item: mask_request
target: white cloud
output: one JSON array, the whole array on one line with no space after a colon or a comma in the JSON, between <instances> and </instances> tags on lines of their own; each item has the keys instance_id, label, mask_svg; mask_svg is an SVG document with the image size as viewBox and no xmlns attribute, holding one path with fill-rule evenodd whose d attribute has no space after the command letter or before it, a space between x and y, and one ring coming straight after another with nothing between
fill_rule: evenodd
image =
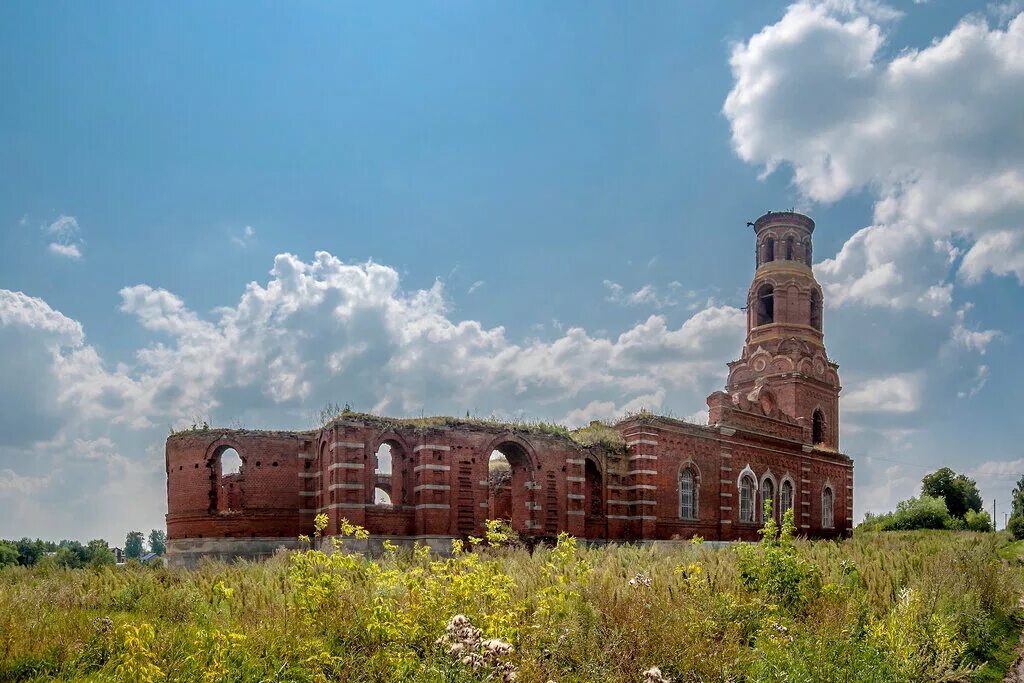
<instances>
[{"instance_id":1,"label":"white cloud","mask_svg":"<svg viewBox=\"0 0 1024 683\"><path fill-rule=\"evenodd\" d=\"M78 246L73 244L66 245L57 243L50 243L48 246L48 250L52 253L61 256L69 258L73 260L80 260L82 255Z\"/></svg>"},{"instance_id":2,"label":"white cloud","mask_svg":"<svg viewBox=\"0 0 1024 683\"><path fill-rule=\"evenodd\" d=\"M45 487L49 482L48 477L33 477L21 476L10 469L0 469L0 496L7 493L17 493L26 495L30 495Z\"/></svg>"},{"instance_id":3,"label":"white cloud","mask_svg":"<svg viewBox=\"0 0 1024 683\"><path fill-rule=\"evenodd\" d=\"M1024 475L1024 458L1008 461L987 461L970 471L969 475L973 477L990 479L993 478L1011 478L1016 479Z\"/></svg>"},{"instance_id":4,"label":"white cloud","mask_svg":"<svg viewBox=\"0 0 1024 683\"><path fill-rule=\"evenodd\" d=\"M81 259L82 255L81 248L82 242L78 220L73 216L61 215L52 223L43 227L43 232L53 240L48 245L48 250L54 254L75 260Z\"/></svg>"},{"instance_id":5,"label":"white cloud","mask_svg":"<svg viewBox=\"0 0 1024 683\"><path fill-rule=\"evenodd\" d=\"M563 423L569 426L578 426L585 425L595 420L612 421L619 419L628 414L646 410L656 412L660 409L665 398L665 393L662 389L652 394L639 396L618 406L612 401L604 401L598 400L592 401L582 408L572 410L562 419Z\"/></svg>"},{"instance_id":6,"label":"white cloud","mask_svg":"<svg viewBox=\"0 0 1024 683\"><path fill-rule=\"evenodd\" d=\"M248 225L247 224L243 229L240 235L231 235L231 242L241 248L246 248L253 240L255 236L255 229Z\"/></svg>"},{"instance_id":7,"label":"white cloud","mask_svg":"<svg viewBox=\"0 0 1024 683\"><path fill-rule=\"evenodd\" d=\"M959 272L968 283L978 282L987 271L999 275L1014 275L1024 285L1024 236L1019 232L1004 230L981 236L964 257Z\"/></svg>"},{"instance_id":8,"label":"white cloud","mask_svg":"<svg viewBox=\"0 0 1024 683\"><path fill-rule=\"evenodd\" d=\"M486 283L482 280L477 280L468 288L467 294L471 295Z\"/></svg>"},{"instance_id":9,"label":"white cloud","mask_svg":"<svg viewBox=\"0 0 1024 683\"><path fill-rule=\"evenodd\" d=\"M702 410L699 410L684 417L684 421L700 425L707 425L709 420L709 412L706 408Z\"/></svg>"},{"instance_id":10,"label":"white cloud","mask_svg":"<svg viewBox=\"0 0 1024 683\"><path fill-rule=\"evenodd\" d=\"M693 298L694 292L684 292L681 283L674 281L670 282L667 286L661 287L651 284L645 284L635 291L629 292L620 284L610 280L604 280L603 285L608 291L606 301L613 303L631 306L645 306L656 309L669 308L678 305L683 297Z\"/></svg>"},{"instance_id":11,"label":"white cloud","mask_svg":"<svg viewBox=\"0 0 1024 683\"><path fill-rule=\"evenodd\" d=\"M867 512L878 514L893 510L897 502L916 495L920 492L921 474L910 473L905 466L893 463L880 472L876 468L872 468L873 476L869 486L862 476L857 476L855 494L856 514L859 519Z\"/></svg>"},{"instance_id":12,"label":"white cloud","mask_svg":"<svg viewBox=\"0 0 1024 683\"><path fill-rule=\"evenodd\" d=\"M968 329L966 321L966 314L973 308L973 304L968 303L956 311L954 326L951 333L951 343L956 347L984 355L988 346L992 341L1002 338L1003 334L997 330L980 330Z\"/></svg>"},{"instance_id":13,"label":"white cloud","mask_svg":"<svg viewBox=\"0 0 1024 683\"><path fill-rule=\"evenodd\" d=\"M107 371L94 349L84 343L80 326L53 366L65 386L59 396L76 402L95 417L106 416L142 426L173 415L179 420L227 408L242 391L252 405L303 404L338 397L363 407L383 405L388 410L407 414L421 409L510 411L547 405L577 405L587 393L616 398L626 410L632 401L668 390L702 391L724 375L724 363L740 349L744 324L742 311L729 307L707 307L673 330L662 316L653 315L614 338L592 335L582 328L568 328L554 341L511 342L502 327L486 328L474 320L450 320L441 284L413 292L402 292L397 271L379 264L346 264L322 251L308 264L287 253L277 257L267 285L250 284L236 306L217 309L213 321L202 318L173 293L143 285L123 288L121 310L135 316L143 326L163 339L137 351L134 366ZM51 314L59 316L38 299L23 298ZM346 387L347 396L337 397L338 387Z\"/></svg>"},{"instance_id":14,"label":"white cloud","mask_svg":"<svg viewBox=\"0 0 1024 683\"><path fill-rule=\"evenodd\" d=\"M920 406L923 381L921 375L916 373L903 373L884 377L867 379L855 383L856 389L843 394L842 405L844 412L857 413L873 413L902 414L916 412Z\"/></svg>"},{"instance_id":15,"label":"white cloud","mask_svg":"<svg viewBox=\"0 0 1024 683\"><path fill-rule=\"evenodd\" d=\"M742 347L744 314L732 307L709 306L675 327L656 314L614 336L554 323L558 336L549 341L508 339L504 329L451 318L441 282L427 289L404 291L397 271L376 263L348 264L323 251L307 262L287 253L277 256L267 282L249 284L235 303L201 316L172 292L142 284L121 289L121 308L154 337L127 362L110 367L88 341L82 325L35 297L0 289L0 386L21 388L0 393L0 494L5 512L0 531L14 533L104 534L117 541L117 526L130 518L157 527L164 503L161 447L167 426L189 423L195 415L265 427L308 427L308 414L328 400L399 415L433 412L564 419L576 425L644 408L656 410L667 404L697 406L724 380L725 365Z\"/></svg>"},{"instance_id":16,"label":"white cloud","mask_svg":"<svg viewBox=\"0 0 1024 683\"><path fill-rule=\"evenodd\" d=\"M974 377L971 382L970 387L965 391L958 391L958 398L971 398L978 394L987 382L990 374L988 365L983 364L978 366Z\"/></svg>"},{"instance_id":17,"label":"white cloud","mask_svg":"<svg viewBox=\"0 0 1024 683\"><path fill-rule=\"evenodd\" d=\"M967 246L959 271L963 282L975 282L986 274L1014 275L1024 283L1024 131L1019 124L1024 110L1024 16L1018 14L1002 28L988 26L982 16L972 14L926 48L886 56L887 24L895 15L858 2L803 2L790 5L782 19L734 48L730 60L735 81L724 105L738 156L770 173L784 164L791 168L796 186L810 201L831 202L866 188L877 195L873 225L854 234L835 257L816 266L833 306L851 303L919 309L935 315L948 310L953 297L948 268L959 255L949 248L955 238Z\"/></svg>"}]
</instances>

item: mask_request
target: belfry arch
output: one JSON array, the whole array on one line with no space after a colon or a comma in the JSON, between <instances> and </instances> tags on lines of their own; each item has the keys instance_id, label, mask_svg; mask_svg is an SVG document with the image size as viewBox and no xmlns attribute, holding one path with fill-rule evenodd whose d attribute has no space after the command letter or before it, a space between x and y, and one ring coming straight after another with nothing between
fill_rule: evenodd
<instances>
[{"instance_id":1,"label":"belfry arch","mask_svg":"<svg viewBox=\"0 0 1024 683\"><path fill-rule=\"evenodd\" d=\"M753 303L754 311L754 327L773 323L775 321L774 288L772 284L768 283L763 283L756 291Z\"/></svg>"},{"instance_id":2,"label":"belfry arch","mask_svg":"<svg viewBox=\"0 0 1024 683\"><path fill-rule=\"evenodd\" d=\"M823 304L821 292L817 289L812 289L810 296L810 324L815 330L822 331Z\"/></svg>"},{"instance_id":3,"label":"belfry arch","mask_svg":"<svg viewBox=\"0 0 1024 683\"><path fill-rule=\"evenodd\" d=\"M817 445L825 442L825 419L824 414L820 408L816 408L812 417L812 444Z\"/></svg>"}]
</instances>

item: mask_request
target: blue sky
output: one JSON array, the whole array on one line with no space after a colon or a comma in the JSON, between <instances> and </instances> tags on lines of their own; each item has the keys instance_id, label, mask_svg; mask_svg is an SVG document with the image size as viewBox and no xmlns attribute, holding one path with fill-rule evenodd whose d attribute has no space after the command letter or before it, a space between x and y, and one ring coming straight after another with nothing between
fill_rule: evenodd
<instances>
[{"instance_id":1,"label":"blue sky","mask_svg":"<svg viewBox=\"0 0 1024 683\"><path fill-rule=\"evenodd\" d=\"M0 13L0 352L0 535L122 539L126 527L157 528L165 511L162 444L168 429L202 415L222 424L308 428L310 415L328 399L398 415L445 412L582 422L641 407L697 418L743 342L742 306L752 272L753 239L744 223L767 210L794 207L815 217L815 270L826 289L826 342L843 378L842 445L857 460L857 516L915 494L921 475L944 464L971 473L1004 511L1012 483L1024 470L1020 357L1024 270L1024 22L1016 5L943 1L906 3L832 0L796 3L397 3L386 6L304 4L4 3Z\"/></svg>"}]
</instances>

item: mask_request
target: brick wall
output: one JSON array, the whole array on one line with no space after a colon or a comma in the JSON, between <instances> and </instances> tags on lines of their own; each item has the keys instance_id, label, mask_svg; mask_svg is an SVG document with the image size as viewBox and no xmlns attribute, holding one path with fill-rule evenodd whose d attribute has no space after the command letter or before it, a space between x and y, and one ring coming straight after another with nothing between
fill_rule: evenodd
<instances>
[{"instance_id":1,"label":"brick wall","mask_svg":"<svg viewBox=\"0 0 1024 683\"><path fill-rule=\"evenodd\" d=\"M552 536L561 531L590 539L680 539L700 535L710 540L758 539L764 482L771 481L777 508L785 481L792 485L794 518L801 534L814 537L842 536L852 529L853 463L839 449L839 379L836 364L827 359L821 330L811 321L811 296L821 294L810 267L814 222L806 216L789 212L765 214L756 221L759 261L750 292L747 341L738 360L730 364L726 390L708 396L709 426L699 426L648 414L617 423L627 445L626 451L582 447L566 435L449 419L418 422L347 413L316 432L268 432L237 430L201 430L172 435L167 441L168 539L188 551L191 562L209 546L219 554L230 551L223 545L198 543L195 539L259 538L248 545L273 548L275 540L311 533L315 514L328 515L327 535L337 534L343 518L367 528L374 537L417 538L439 546L445 539L482 533L487 518L505 518L524 536ZM774 321L755 326L756 291L769 283L775 290ZM492 451L502 451L511 466L510 478L497 489L490 488L488 465ZM226 448L235 448L244 462L239 474L222 476L219 458ZM751 476L753 520L741 517L741 476ZM681 476L685 471L692 480L693 515L683 518ZM812 443L813 414L821 409L825 430L820 443ZM826 526L822 502L825 489L832 491L834 524ZM378 452L385 443L390 448L391 472L378 471ZM791 260L778 256L791 236L794 241ZM390 505L375 504L377 487L389 494ZM775 260L768 260L768 239L775 240Z\"/></svg>"}]
</instances>

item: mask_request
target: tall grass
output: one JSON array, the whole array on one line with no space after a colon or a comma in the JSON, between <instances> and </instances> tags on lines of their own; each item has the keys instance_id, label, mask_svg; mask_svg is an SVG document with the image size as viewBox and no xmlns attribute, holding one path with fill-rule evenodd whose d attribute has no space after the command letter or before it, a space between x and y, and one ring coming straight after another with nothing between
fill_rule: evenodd
<instances>
[{"instance_id":1,"label":"tall grass","mask_svg":"<svg viewBox=\"0 0 1024 683\"><path fill-rule=\"evenodd\" d=\"M693 545L675 549L643 546L582 547L564 536L556 548L464 547L448 559L396 549L377 559L316 552L283 553L261 563L208 563L193 571L133 567L74 570L12 567L0 572L0 680L261 681L657 681L650 668L675 681L879 681L966 680L989 673L984 663L1014 637L1021 571L997 556L1001 535L938 532L865 533L843 542L773 541L741 551Z\"/></svg>"}]
</instances>

